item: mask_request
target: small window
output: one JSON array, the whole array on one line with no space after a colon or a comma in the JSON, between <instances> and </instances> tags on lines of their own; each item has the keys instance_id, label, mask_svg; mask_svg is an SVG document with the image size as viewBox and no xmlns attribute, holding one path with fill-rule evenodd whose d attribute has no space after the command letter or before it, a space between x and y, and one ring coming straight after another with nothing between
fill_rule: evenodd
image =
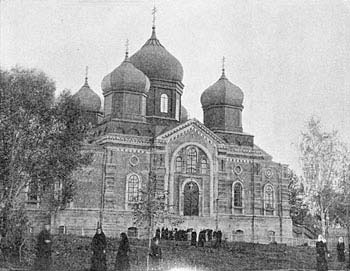
<instances>
[{"instance_id":1,"label":"small window","mask_svg":"<svg viewBox=\"0 0 350 271\"><path fill-rule=\"evenodd\" d=\"M273 215L274 209L274 191L272 185L266 185L264 191L264 197L265 205L264 203L265 209L265 211L267 215Z\"/></svg>"},{"instance_id":2,"label":"small window","mask_svg":"<svg viewBox=\"0 0 350 271\"><path fill-rule=\"evenodd\" d=\"M139 200L139 194L140 182L139 178L136 174L132 174L129 178L128 180L127 187L127 201L131 203L140 201Z\"/></svg>"},{"instance_id":3,"label":"small window","mask_svg":"<svg viewBox=\"0 0 350 271\"><path fill-rule=\"evenodd\" d=\"M243 206L242 201L242 187L241 183L237 182L234 185L234 200L233 198L234 202L234 207L241 207Z\"/></svg>"},{"instance_id":4,"label":"small window","mask_svg":"<svg viewBox=\"0 0 350 271\"><path fill-rule=\"evenodd\" d=\"M225 171L225 162L222 158L222 160L220 160L220 171Z\"/></svg>"},{"instance_id":5,"label":"small window","mask_svg":"<svg viewBox=\"0 0 350 271\"><path fill-rule=\"evenodd\" d=\"M181 157L177 157L176 160L176 172L182 172L182 158Z\"/></svg>"},{"instance_id":6,"label":"small window","mask_svg":"<svg viewBox=\"0 0 350 271\"><path fill-rule=\"evenodd\" d=\"M133 238L137 238L138 236L138 229L135 227L129 227L127 233L128 237Z\"/></svg>"},{"instance_id":7,"label":"small window","mask_svg":"<svg viewBox=\"0 0 350 271\"><path fill-rule=\"evenodd\" d=\"M161 102L160 109L161 113L168 113L168 96L166 94L162 94L161 97Z\"/></svg>"},{"instance_id":8,"label":"small window","mask_svg":"<svg viewBox=\"0 0 350 271\"><path fill-rule=\"evenodd\" d=\"M268 231L268 236L269 242L273 243L276 242L275 236L275 232L273 231Z\"/></svg>"},{"instance_id":9,"label":"small window","mask_svg":"<svg viewBox=\"0 0 350 271\"><path fill-rule=\"evenodd\" d=\"M193 147L192 147L188 149L187 154L187 173L194 173L196 172L197 160L197 152L195 148Z\"/></svg>"},{"instance_id":10,"label":"small window","mask_svg":"<svg viewBox=\"0 0 350 271\"><path fill-rule=\"evenodd\" d=\"M58 231L59 234L66 234L66 227L64 226L59 226Z\"/></svg>"},{"instance_id":11,"label":"small window","mask_svg":"<svg viewBox=\"0 0 350 271\"><path fill-rule=\"evenodd\" d=\"M203 174L207 174L208 168L207 160L206 159L202 159L201 164L201 173Z\"/></svg>"},{"instance_id":12,"label":"small window","mask_svg":"<svg viewBox=\"0 0 350 271\"><path fill-rule=\"evenodd\" d=\"M30 182L28 186L28 191L27 195L28 203L31 204L37 204L39 200L39 187L38 182Z\"/></svg>"},{"instance_id":13,"label":"small window","mask_svg":"<svg viewBox=\"0 0 350 271\"><path fill-rule=\"evenodd\" d=\"M233 239L238 242L243 242L244 240L244 232L241 230L236 230L234 234L235 238Z\"/></svg>"}]
</instances>

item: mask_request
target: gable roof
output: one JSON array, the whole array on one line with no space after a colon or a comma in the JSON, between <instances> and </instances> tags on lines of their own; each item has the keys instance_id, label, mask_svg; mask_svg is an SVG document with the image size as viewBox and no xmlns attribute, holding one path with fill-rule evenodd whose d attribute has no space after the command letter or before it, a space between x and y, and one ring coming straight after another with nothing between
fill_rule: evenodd
<instances>
[{"instance_id":1,"label":"gable roof","mask_svg":"<svg viewBox=\"0 0 350 271\"><path fill-rule=\"evenodd\" d=\"M184 123L177 126L157 136L157 139L169 141L173 140L191 130L195 130L198 134L204 138L211 144L215 143L218 144L225 144L224 140L218 136L199 121L198 120L194 118L189 120Z\"/></svg>"}]
</instances>

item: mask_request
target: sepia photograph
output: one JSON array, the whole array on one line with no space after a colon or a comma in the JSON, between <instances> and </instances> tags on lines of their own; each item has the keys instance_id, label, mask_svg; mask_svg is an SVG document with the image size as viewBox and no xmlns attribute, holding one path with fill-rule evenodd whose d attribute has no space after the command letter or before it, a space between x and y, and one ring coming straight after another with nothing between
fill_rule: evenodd
<instances>
[{"instance_id":1,"label":"sepia photograph","mask_svg":"<svg viewBox=\"0 0 350 271\"><path fill-rule=\"evenodd\" d=\"M11 0L0 0L0 271L333 271L350 270L350 0Z\"/></svg>"}]
</instances>

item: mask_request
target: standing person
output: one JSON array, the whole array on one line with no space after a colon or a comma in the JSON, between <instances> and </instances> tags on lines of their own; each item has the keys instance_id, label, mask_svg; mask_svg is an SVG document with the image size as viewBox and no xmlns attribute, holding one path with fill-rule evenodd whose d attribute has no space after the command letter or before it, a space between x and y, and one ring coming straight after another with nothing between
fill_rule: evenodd
<instances>
[{"instance_id":1,"label":"standing person","mask_svg":"<svg viewBox=\"0 0 350 271\"><path fill-rule=\"evenodd\" d=\"M130 251L130 247L127 235L124 232L120 234L121 239L116 257L115 270L116 271L128 271L130 270L130 266L128 252Z\"/></svg>"},{"instance_id":2,"label":"standing person","mask_svg":"<svg viewBox=\"0 0 350 271\"><path fill-rule=\"evenodd\" d=\"M37 245L36 250L37 253L35 262L34 266L36 271L40 271L42 270L49 271L51 267L52 258L51 257L52 239L50 233L50 226L49 224L45 224L43 229L39 234L37 240Z\"/></svg>"},{"instance_id":3,"label":"standing person","mask_svg":"<svg viewBox=\"0 0 350 271\"><path fill-rule=\"evenodd\" d=\"M103 232L101 227L98 227L94 236L92 240L92 242L91 246L93 254L91 260L91 266L90 271L106 271L107 269L106 256L106 251L107 243L105 235Z\"/></svg>"},{"instance_id":4,"label":"standing person","mask_svg":"<svg viewBox=\"0 0 350 271\"><path fill-rule=\"evenodd\" d=\"M156 231L155 237L160 239L161 237L161 233L159 228L157 228ZM162 240L164 238L163 235L163 229L162 232Z\"/></svg>"},{"instance_id":5,"label":"standing person","mask_svg":"<svg viewBox=\"0 0 350 271\"><path fill-rule=\"evenodd\" d=\"M339 237L338 243L337 246L337 252L338 252L337 256L338 256L337 258L339 262L345 262L345 246L344 242L343 237Z\"/></svg>"},{"instance_id":6,"label":"standing person","mask_svg":"<svg viewBox=\"0 0 350 271\"><path fill-rule=\"evenodd\" d=\"M214 247L215 245L215 248L217 248L221 247L222 238L222 234L221 230L220 230L216 232L216 239Z\"/></svg>"},{"instance_id":7,"label":"standing person","mask_svg":"<svg viewBox=\"0 0 350 271\"><path fill-rule=\"evenodd\" d=\"M205 232L206 231L202 230L199 232L198 243L198 247L204 247L205 239Z\"/></svg>"},{"instance_id":8,"label":"standing person","mask_svg":"<svg viewBox=\"0 0 350 271\"><path fill-rule=\"evenodd\" d=\"M191 236L191 246L196 246L197 244L197 235L196 231L192 231Z\"/></svg>"},{"instance_id":9,"label":"standing person","mask_svg":"<svg viewBox=\"0 0 350 271\"><path fill-rule=\"evenodd\" d=\"M162 253L161 249L159 245L159 239L157 238L153 238L151 246L150 258L151 262L150 261L152 269L150 270L160 270L160 268L162 257Z\"/></svg>"},{"instance_id":10,"label":"standing person","mask_svg":"<svg viewBox=\"0 0 350 271\"><path fill-rule=\"evenodd\" d=\"M167 227L164 232L165 234L165 240L168 240L169 238L169 231Z\"/></svg>"},{"instance_id":11,"label":"standing person","mask_svg":"<svg viewBox=\"0 0 350 271\"><path fill-rule=\"evenodd\" d=\"M327 245L322 235L320 235L318 236L318 240L316 243L316 250L317 254L316 258L317 262L317 271L328 271L328 266L327 262L328 252Z\"/></svg>"}]
</instances>

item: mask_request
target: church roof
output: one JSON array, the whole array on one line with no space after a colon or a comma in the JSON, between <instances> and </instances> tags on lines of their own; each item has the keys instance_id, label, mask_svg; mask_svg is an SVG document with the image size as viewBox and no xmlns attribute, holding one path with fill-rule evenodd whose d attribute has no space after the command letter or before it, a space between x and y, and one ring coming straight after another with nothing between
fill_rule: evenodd
<instances>
[{"instance_id":1,"label":"church roof","mask_svg":"<svg viewBox=\"0 0 350 271\"><path fill-rule=\"evenodd\" d=\"M116 68L110 73L103 78L101 85L103 92L104 93L108 92L112 90L116 91L117 90L140 92L147 93L149 89L150 85L149 79L145 75L142 71L134 67L134 65L130 62L126 52L126 57L124 61Z\"/></svg>"},{"instance_id":2,"label":"church roof","mask_svg":"<svg viewBox=\"0 0 350 271\"><path fill-rule=\"evenodd\" d=\"M244 96L243 92L240 88L229 81L226 77L223 69L222 75L217 82L216 82L204 91L201 96L201 101L202 107L206 107L212 105L227 105L243 107L242 106Z\"/></svg>"},{"instance_id":3,"label":"church roof","mask_svg":"<svg viewBox=\"0 0 350 271\"><path fill-rule=\"evenodd\" d=\"M90 88L87 77L86 76L84 85L80 88L78 92L73 95L74 98L79 100L82 106L85 110L99 112L101 108L101 100L99 96Z\"/></svg>"},{"instance_id":4,"label":"church roof","mask_svg":"<svg viewBox=\"0 0 350 271\"><path fill-rule=\"evenodd\" d=\"M174 56L169 53L156 37L155 26L152 26L152 34L149 40L143 45L141 49L137 51L134 55L130 57L130 62L137 68L147 75L148 78L153 79L160 79L174 81L182 81L183 77L183 68L181 64Z\"/></svg>"}]
</instances>

